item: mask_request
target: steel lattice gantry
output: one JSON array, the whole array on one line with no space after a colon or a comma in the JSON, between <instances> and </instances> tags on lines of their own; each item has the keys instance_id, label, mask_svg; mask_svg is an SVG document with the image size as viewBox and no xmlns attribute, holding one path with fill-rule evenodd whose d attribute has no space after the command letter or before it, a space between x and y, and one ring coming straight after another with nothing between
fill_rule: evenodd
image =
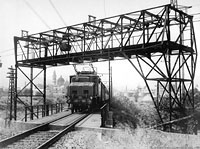
<instances>
[{"instance_id":1,"label":"steel lattice gantry","mask_svg":"<svg viewBox=\"0 0 200 149\"><path fill-rule=\"evenodd\" d=\"M132 65L143 78L148 89L162 123L166 121L160 112L163 104L168 103L169 115L169 121L174 119L174 108L180 107L184 110L194 110L194 96L189 94L191 90L193 92L194 86L195 66L196 68L197 50L193 22L193 17L170 5L165 5L140 11L133 12L112 17L79 24L30 35L19 37L14 37L16 65L16 86L17 84L17 72L19 71L26 75L21 68L24 67L30 68L30 70L37 68L44 72L44 90L39 92L42 93L45 105L46 95L45 89L46 83L46 70L47 66L52 66L76 64L80 63L89 62L105 61L109 59L116 60L117 58L128 59ZM37 87L33 82L34 78L31 72L30 77L26 76L30 81L31 86ZM15 107L20 97L19 90L16 97ZM156 94L152 89L157 87ZM32 98L32 93L29 98Z\"/></svg>"}]
</instances>

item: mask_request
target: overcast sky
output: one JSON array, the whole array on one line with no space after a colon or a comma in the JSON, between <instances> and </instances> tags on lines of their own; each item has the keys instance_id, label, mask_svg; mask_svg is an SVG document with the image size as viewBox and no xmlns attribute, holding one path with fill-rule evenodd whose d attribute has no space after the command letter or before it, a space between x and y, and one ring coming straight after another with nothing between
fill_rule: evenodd
<instances>
[{"instance_id":1,"label":"overcast sky","mask_svg":"<svg viewBox=\"0 0 200 149\"><path fill-rule=\"evenodd\" d=\"M149 8L166 4L170 3L170 0L50 0L0 0L0 51L1 61L3 62L3 66L0 70L0 87L8 85L8 79L6 79L6 73L8 72L8 68L12 65L14 66L14 60L13 37L16 36L21 36L21 30L25 30L29 31L29 34L37 33L48 30L66 26L67 25L72 25L82 23L88 21L88 15L92 15L97 17L99 19L112 16ZM119 79L115 85L119 87L120 86L124 89L127 85L129 89L136 86L140 85L144 85L143 81L140 77L134 70L127 61L123 62L122 61L113 63L113 70L114 74L113 77L116 81L119 76L124 75L126 79ZM178 5L192 6L192 8L188 10L188 14L193 14L200 13L200 0L178 0ZM73 72L73 67L68 68L63 72L63 67L54 69L57 70L57 76L61 75L67 78L69 72ZM199 28L200 26L200 22L196 22L195 25L197 44L198 50L200 47L200 32ZM195 84L196 85L200 86L200 67L197 67L197 70ZM200 15L195 15L193 20L200 20ZM48 75L51 79L53 69ZM106 71L100 68L99 67L99 71ZM136 83L129 83L134 81Z\"/></svg>"}]
</instances>

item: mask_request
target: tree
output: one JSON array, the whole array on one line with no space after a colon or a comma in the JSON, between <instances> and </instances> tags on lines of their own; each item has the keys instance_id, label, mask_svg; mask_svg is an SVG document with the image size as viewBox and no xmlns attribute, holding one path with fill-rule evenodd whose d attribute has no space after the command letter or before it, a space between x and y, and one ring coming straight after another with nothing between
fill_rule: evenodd
<instances>
[{"instance_id":1,"label":"tree","mask_svg":"<svg viewBox=\"0 0 200 149\"><path fill-rule=\"evenodd\" d=\"M171 108L173 108L172 111L173 111L172 116L172 120L181 119L183 118L183 120L177 122L173 124L176 128L177 129L173 131L176 131L186 133L192 133L194 132L193 128L195 128L196 122L197 120L200 125L200 91L196 88L195 87L194 91L195 92L189 91L189 96L191 97L194 92L194 111L190 109L192 108L192 106L190 102L188 102L186 101L189 101L189 97L183 94L182 96L182 100L186 102L184 102L183 106L176 106L176 105ZM166 121L169 121L169 113L170 108L169 97L164 97L162 103L160 106L160 108L161 114ZM192 116L190 115L194 114L194 116L186 119L184 119L188 116ZM200 126L198 126L199 127L200 129ZM186 99L183 99L184 98Z\"/></svg>"},{"instance_id":2,"label":"tree","mask_svg":"<svg viewBox=\"0 0 200 149\"><path fill-rule=\"evenodd\" d=\"M141 91L141 87L139 86L137 86L137 88L134 93L134 95L133 95L136 102L138 101L139 95Z\"/></svg>"},{"instance_id":3,"label":"tree","mask_svg":"<svg viewBox=\"0 0 200 149\"><path fill-rule=\"evenodd\" d=\"M24 89L23 93L21 94L26 95L31 95L31 90L29 89Z\"/></svg>"}]
</instances>

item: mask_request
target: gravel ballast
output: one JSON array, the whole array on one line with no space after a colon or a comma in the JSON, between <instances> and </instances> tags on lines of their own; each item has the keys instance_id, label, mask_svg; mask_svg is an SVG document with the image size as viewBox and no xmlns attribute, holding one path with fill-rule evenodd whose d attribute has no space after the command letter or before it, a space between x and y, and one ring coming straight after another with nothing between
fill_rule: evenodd
<instances>
[{"instance_id":1,"label":"gravel ballast","mask_svg":"<svg viewBox=\"0 0 200 149\"><path fill-rule=\"evenodd\" d=\"M118 130L114 133L102 133L94 131L86 130L80 130L73 132L71 132L63 137L60 141L51 148L75 149L139 149L160 148L197 148L195 149L200 148L200 136L198 135L193 135L179 134L163 132L158 130L148 129L138 128L134 130L127 129L119 130Z\"/></svg>"}]
</instances>

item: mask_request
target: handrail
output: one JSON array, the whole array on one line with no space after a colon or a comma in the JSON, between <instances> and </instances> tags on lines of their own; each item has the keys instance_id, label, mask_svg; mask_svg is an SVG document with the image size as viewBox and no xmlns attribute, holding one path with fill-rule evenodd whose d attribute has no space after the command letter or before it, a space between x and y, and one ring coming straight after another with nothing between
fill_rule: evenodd
<instances>
[{"instance_id":1,"label":"handrail","mask_svg":"<svg viewBox=\"0 0 200 149\"><path fill-rule=\"evenodd\" d=\"M25 106L25 115L23 119L25 119L25 123L26 122L28 117L32 118L31 121L33 118L34 117L30 115L36 115L36 118L39 118L41 114L42 117L51 115L55 113L58 113L63 111L63 104L65 103L57 103L55 104L49 104L45 106L43 105L37 105L29 106ZM27 113L28 109L32 109L32 111L28 112ZM37 111L34 111L35 110ZM29 115L31 116L28 116Z\"/></svg>"},{"instance_id":2,"label":"handrail","mask_svg":"<svg viewBox=\"0 0 200 149\"><path fill-rule=\"evenodd\" d=\"M177 119L170 121L160 124L152 126L151 128L156 128L162 126L171 124L182 121L183 120L184 120L188 119L193 118L194 114L191 114L191 115Z\"/></svg>"}]
</instances>

